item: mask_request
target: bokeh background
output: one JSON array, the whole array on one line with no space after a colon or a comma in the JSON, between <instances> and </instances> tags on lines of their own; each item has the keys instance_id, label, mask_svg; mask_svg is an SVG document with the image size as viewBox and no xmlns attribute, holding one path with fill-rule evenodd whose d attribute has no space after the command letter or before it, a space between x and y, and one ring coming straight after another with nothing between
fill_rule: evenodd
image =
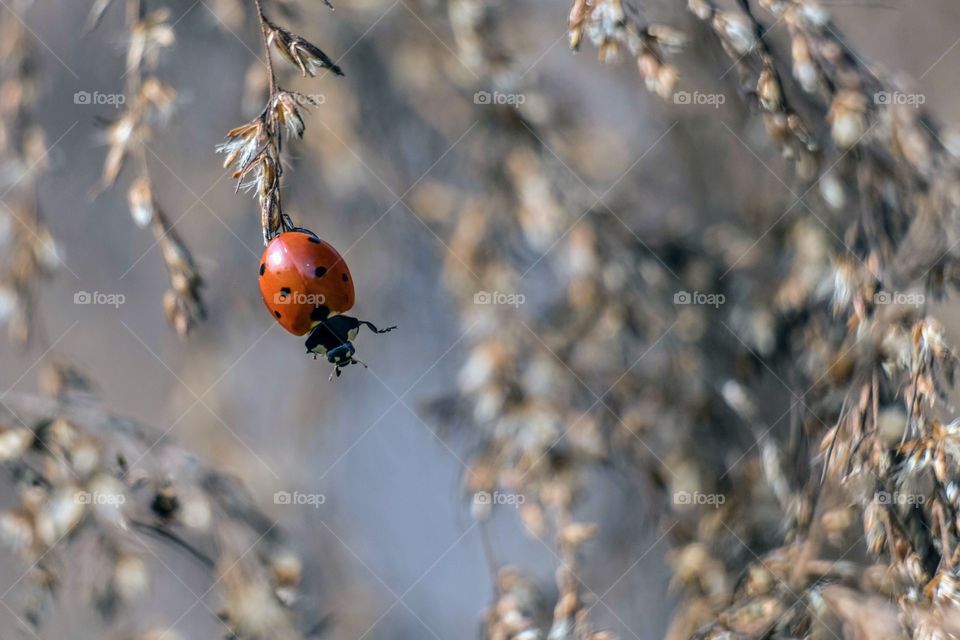
<instances>
[{"instance_id":1,"label":"bokeh background","mask_svg":"<svg viewBox=\"0 0 960 640\"><path fill-rule=\"evenodd\" d=\"M454 390L469 332L447 290L443 270L458 268L441 224L418 206L423 187L439 182L477 185L466 158L489 152L484 137L470 130L471 115L442 101L449 88L418 85L421 65L463 66L441 3L411 0L339 2L334 12L306 1L290 26L322 47L342 66L347 76L284 80L284 84L324 99L307 118L307 139L284 147L290 162L285 178L286 211L344 252L357 282L357 316L400 328L387 336L362 335L356 346L370 370L353 367L331 383L327 366L304 355L300 340L283 332L262 308L255 275L261 249L259 221L252 198L236 193L214 150L227 130L255 115L248 76L262 54L248 7L210 0L169 0L178 43L162 56L158 74L179 90L177 115L150 142L148 160L157 198L192 251L204 276L209 319L183 340L170 330L160 308L167 275L153 238L130 222L123 173L118 186L94 197L105 151L102 120L117 115L109 105L75 104L76 92L122 93L125 37L122 10L110 10L94 33L82 34L89 2L44 0L19 17L36 37L43 97L38 117L50 145L51 170L40 183L41 212L57 241L65 265L41 293L40 319L51 350L0 345L0 388L15 394L36 389L36 372L47 357L64 357L91 375L105 406L167 431L186 448L243 479L263 509L285 529L317 584L317 610L338 612L331 637L392 639L429 637L476 638L480 616L492 596L491 564L518 562L550 592L556 561L549 549L526 534L511 508L498 509L489 524L474 527L462 478L472 439L429 415L424 404ZM518 69L523 95L564 115L550 143L570 174L557 177L577 189L580 180L631 214L627 224L643 239L704 224L697 212L712 211L718 218L782 203L782 186L718 119L755 148L762 148L762 128L738 105L681 111L645 91L633 65L599 66L591 50L575 55L566 48L566 5L544 0L494 3L501 41ZM653 527L645 495L598 472L577 515L601 524L602 535L590 545L582 579L601 594L635 561L594 612L597 622L625 637L662 638L671 608L664 545ZM960 8L950 0L909 0L889 5L877 2L835 2L828 6L854 48L876 65L911 76L936 117L949 124L957 118ZM181 580L201 591L210 579L183 556L156 546L171 570L155 574L150 611L160 619L175 619L194 602ZM548 260L530 274L521 291L532 301L517 314L544 313L534 302L556 283ZM185 637L213 637L220 627L199 607L176 624ZM322 493L326 502L319 507L274 505L274 491ZM47 637L86 637L83 613L52 623ZM695 50L684 55L717 60L689 82L724 87L714 72L725 66L715 52ZM686 27L693 21L680 5L648 5L657 20ZM77 291L123 294L120 307L74 305ZM0 638L22 637L21 625L0 609ZM2 590L19 575L15 565L5 564ZM692 184L690 163L707 170ZM783 172L774 153L762 157Z\"/></svg>"}]
</instances>

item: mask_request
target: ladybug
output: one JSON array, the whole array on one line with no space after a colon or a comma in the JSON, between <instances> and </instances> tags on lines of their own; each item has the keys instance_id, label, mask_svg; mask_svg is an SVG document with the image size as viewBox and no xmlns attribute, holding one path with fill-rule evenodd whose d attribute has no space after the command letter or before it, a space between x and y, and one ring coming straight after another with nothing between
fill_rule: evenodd
<instances>
[{"instance_id":1,"label":"ladybug","mask_svg":"<svg viewBox=\"0 0 960 640\"><path fill-rule=\"evenodd\" d=\"M319 322L327 319L330 314L344 313L353 307L355 300L354 284L345 260L334 247L307 230L294 230L279 234L271 240L265 249L259 267L259 283L260 291L267 308L283 328L297 336L305 335Z\"/></svg>"},{"instance_id":2,"label":"ladybug","mask_svg":"<svg viewBox=\"0 0 960 640\"><path fill-rule=\"evenodd\" d=\"M311 231L304 229L296 229L279 234L273 238L265 249L259 265L259 288L266 307L283 328L297 336L309 335L306 341L307 352L316 355L326 355L328 361L334 365L334 373L339 377L341 368L351 364L365 364L355 358L354 340L361 326L366 326L376 333L384 333L393 330L394 326L381 330L371 323L341 314L353 308L355 300L354 283L347 264L338 251Z\"/></svg>"}]
</instances>

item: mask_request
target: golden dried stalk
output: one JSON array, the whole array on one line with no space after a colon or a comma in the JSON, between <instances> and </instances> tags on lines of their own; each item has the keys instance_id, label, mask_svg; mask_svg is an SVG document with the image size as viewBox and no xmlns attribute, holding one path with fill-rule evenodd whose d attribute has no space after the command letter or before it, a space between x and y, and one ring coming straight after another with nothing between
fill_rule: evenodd
<instances>
[{"instance_id":1,"label":"golden dried stalk","mask_svg":"<svg viewBox=\"0 0 960 640\"><path fill-rule=\"evenodd\" d=\"M320 49L305 39L276 25L265 16L260 0L255 0L255 7L268 71L268 98L266 106L257 118L228 132L225 142L217 147L217 152L226 154L224 168L235 168L234 177L238 180L237 189L254 190L260 206L262 234L264 244L278 234L296 227L282 207L281 180L283 172L281 156L283 131L287 130L288 136L303 137L305 129L301 108L316 104L309 96L279 88L271 50L275 47L282 57L301 70L303 75L315 76L319 69L329 69L336 75L343 76L342 70Z\"/></svg>"},{"instance_id":2,"label":"golden dried stalk","mask_svg":"<svg viewBox=\"0 0 960 640\"><path fill-rule=\"evenodd\" d=\"M176 90L149 73L156 67L161 51L172 46L176 40L173 28L169 22L170 12L165 7L146 14L142 0L127 0L127 26L129 33L126 68L126 110L106 129L106 138L109 145L100 185L101 190L113 187L128 160L134 161L136 174L127 190L131 216L137 225L150 230L160 248L170 278L170 289L163 295L163 312L169 323L181 337L186 337L195 325L205 319L206 314L201 292L203 279L187 246L157 205L150 180L146 146L152 135L154 123L167 123L175 107ZM95 26L110 3L101 3L92 7L89 23Z\"/></svg>"}]
</instances>

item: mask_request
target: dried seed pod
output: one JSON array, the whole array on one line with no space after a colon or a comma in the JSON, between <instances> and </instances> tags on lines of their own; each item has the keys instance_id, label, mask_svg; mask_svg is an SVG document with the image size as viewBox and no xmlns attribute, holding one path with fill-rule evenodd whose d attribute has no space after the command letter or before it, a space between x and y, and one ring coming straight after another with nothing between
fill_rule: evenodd
<instances>
[{"instance_id":1,"label":"dried seed pod","mask_svg":"<svg viewBox=\"0 0 960 640\"><path fill-rule=\"evenodd\" d=\"M0 512L0 541L6 547L16 552L25 553L35 545L35 532L31 520L23 513L11 511Z\"/></svg>"},{"instance_id":2,"label":"dried seed pod","mask_svg":"<svg viewBox=\"0 0 960 640\"><path fill-rule=\"evenodd\" d=\"M662 65L657 73L653 90L659 97L665 100L674 95L679 81L679 73L676 67L672 65Z\"/></svg>"},{"instance_id":3,"label":"dried seed pod","mask_svg":"<svg viewBox=\"0 0 960 640\"><path fill-rule=\"evenodd\" d=\"M274 45L284 58L301 69L303 76L315 76L318 70L326 68L331 70L335 74L339 76L344 75L340 67L335 64L323 51L303 38L287 31L264 19L269 30L268 43Z\"/></svg>"},{"instance_id":4,"label":"dried seed pod","mask_svg":"<svg viewBox=\"0 0 960 640\"><path fill-rule=\"evenodd\" d=\"M793 74L796 79L802 88L809 93L816 93L820 87L820 78L816 66L811 57L808 44L806 39L803 35L795 34L791 41L791 51L793 63Z\"/></svg>"},{"instance_id":5,"label":"dried seed pod","mask_svg":"<svg viewBox=\"0 0 960 640\"><path fill-rule=\"evenodd\" d=\"M675 67L663 64L665 53L678 49L686 44L686 37L682 32L663 24L644 25L639 22L635 13L626 11L621 0L574 0L569 17L569 45L576 51L585 33L598 49L598 58L603 64L618 62L624 53L636 57L638 67L648 90L664 98L671 96L677 84L678 72Z\"/></svg>"},{"instance_id":6,"label":"dried seed pod","mask_svg":"<svg viewBox=\"0 0 960 640\"><path fill-rule=\"evenodd\" d=\"M149 180L144 177L139 177L132 182L128 192L129 205L132 216L137 225L143 228L147 228L154 220L156 213L151 191Z\"/></svg>"},{"instance_id":7,"label":"dried seed pod","mask_svg":"<svg viewBox=\"0 0 960 640\"><path fill-rule=\"evenodd\" d=\"M9 461L20 457L26 450L34 440L34 434L27 429L14 427L0 431L0 461Z\"/></svg>"},{"instance_id":8,"label":"dried seed pod","mask_svg":"<svg viewBox=\"0 0 960 640\"><path fill-rule=\"evenodd\" d=\"M688 9L701 20L705 21L712 18L714 9L711 3L707 0L688 0Z\"/></svg>"},{"instance_id":9,"label":"dried seed pod","mask_svg":"<svg viewBox=\"0 0 960 640\"><path fill-rule=\"evenodd\" d=\"M185 527L197 531L207 531L210 527L212 523L212 512L209 500L201 491L185 489L180 496L180 511L179 520Z\"/></svg>"},{"instance_id":10,"label":"dried seed pod","mask_svg":"<svg viewBox=\"0 0 960 640\"><path fill-rule=\"evenodd\" d=\"M76 487L67 485L53 493L41 506L36 521L36 533L40 542L47 547L54 545L64 536L70 533L82 519L89 501L82 498L87 494Z\"/></svg>"},{"instance_id":11,"label":"dried seed pod","mask_svg":"<svg viewBox=\"0 0 960 640\"><path fill-rule=\"evenodd\" d=\"M238 171L233 175L238 178L261 153L262 149L270 138L270 134L266 127L266 121L263 116L229 131L226 138L227 142L221 144L216 148L216 152L227 154L223 164L224 168L234 168Z\"/></svg>"},{"instance_id":12,"label":"dried seed pod","mask_svg":"<svg viewBox=\"0 0 960 640\"><path fill-rule=\"evenodd\" d=\"M684 33L667 25L659 24L650 24L645 32L659 44L669 49L682 49L687 43L687 38Z\"/></svg>"},{"instance_id":13,"label":"dried seed pod","mask_svg":"<svg viewBox=\"0 0 960 640\"><path fill-rule=\"evenodd\" d=\"M161 124L166 124L173 114L177 96L177 91L171 86L152 76L143 79L138 98L151 107L154 113L156 113Z\"/></svg>"},{"instance_id":14,"label":"dried seed pod","mask_svg":"<svg viewBox=\"0 0 960 640\"><path fill-rule=\"evenodd\" d=\"M139 112L134 109L128 109L113 123L106 129L105 136L109 149L104 162L103 173L101 179L101 189L107 189L115 183L119 175L132 143L137 140L145 137L146 132L140 124Z\"/></svg>"},{"instance_id":15,"label":"dried seed pod","mask_svg":"<svg viewBox=\"0 0 960 640\"><path fill-rule=\"evenodd\" d=\"M125 601L129 603L141 598L149 589L149 576L146 565L140 557L130 554L123 554L116 560L112 581L113 590Z\"/></svg>"},{"instance_id":16,"label":"dried seed pod","mask_svg":"<svg viewBox=\"0 0 960 640\"><path fill-rule=\"evenodd\" d=\"M302 139L305 129L305 125L297 104L295 95L281 90L274 99L273 103L273 107L276 119L282 125L286 127L289 135Z\"/></svg>"},{"instance_id":17,"label":"dried seed pod","mask_svg":"<svg viewBox=\"0 0 960 640\"><path fill-rule=\"evenodd\" d=\"M764 69L760 74L757 85L757 94L763 108L769 111L781 111L783 107L779 83L770 69Z\"/></svg>"},{"instance_id":18,"label":"dried seed pod","mask_svg":"<svg viewBox=\"0 0 960 640\"><path fill-rule=\"evenodd\" d=\"M169 8L161 8L151 13L133 25L130 30L130 40L127 56L127 73L133 73L143 65L151 67L156 66L160 50L175 44L175 33L171 25L167 22L170 16Z\"/></svg>"},{"instance_id":19,"label":"dried seed pod","mask_svg":"<svg viewBox=\"0 0 960 640\"><path fill-rule=\"evenodd\" d=\"M579 48L583 35L584 25L589 7L588 0L575 0L571 8L568 20L569 29L568 42L571 49L576 50Z\"/></svg>"},{"instance_id":20,"label":"dried seed pod","mask_svg":"<svg viewBox=\"0 0 960 640\"><path fill-rule=\"evenodd\" d=\"M713 13L712 20L713 27L716 31L733 50L737 54L742 56L750 53L757 47L758 43L753 27L746 18L738 14L717 11Z\"/></svg>"},{"instance_id":21,"label":"dried seed pod","mask_svg":"<svg viewBox=\"0 0 960 640\"><path fill-rule=\"evenodd\" d=\"M831 104L827 119L831 126L831 134L835 143L842 148L848 148L858 144L866 132L867 126L865 113L867 104L866 98L862 93L850 91L842 91L835 96Z\"/></svg>"}]
</instances>

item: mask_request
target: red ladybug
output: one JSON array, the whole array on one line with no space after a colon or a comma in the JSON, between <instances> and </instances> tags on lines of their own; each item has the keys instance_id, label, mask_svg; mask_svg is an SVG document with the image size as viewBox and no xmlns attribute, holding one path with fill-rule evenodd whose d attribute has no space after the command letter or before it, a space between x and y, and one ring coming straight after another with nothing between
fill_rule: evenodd
<instances>
[{"instance_id":1,"label":"red ladybug","mask_svg":"<svg viewBox=\"0 0 960 640\"><path fill-rule=\"evenodd\" d=\"M317 322L324 320L331 314L344 313L353 307L355 300L354 284L345 260L333 246L306 230L296 230L278 234L266 247L259 268L259 284L261 293L268 310L285 329L295 335L302 336L309 332Z\"/></svg>"},{"instance_id":2,"label":"red ladybug","mask_svg":"<svg viewBox=\"0 0 960 640\"><path fill-rule=\"evenodd\" d=\"M354 357L355 351L352 342L362 324L377 333L386 333L396 327L380 330L371 323L342 315L354 306L355 296L353 280L346 262L336 249L309 230L297 229L277 235L266 247L259 268L259 286L265 305L277 321L289 332L299 336L309 333L306 343L308 353L326 355L329 362L335 365L334 372L339 377L341 368L350 364L364 364Z\"/></svg>"}]
</instances>

